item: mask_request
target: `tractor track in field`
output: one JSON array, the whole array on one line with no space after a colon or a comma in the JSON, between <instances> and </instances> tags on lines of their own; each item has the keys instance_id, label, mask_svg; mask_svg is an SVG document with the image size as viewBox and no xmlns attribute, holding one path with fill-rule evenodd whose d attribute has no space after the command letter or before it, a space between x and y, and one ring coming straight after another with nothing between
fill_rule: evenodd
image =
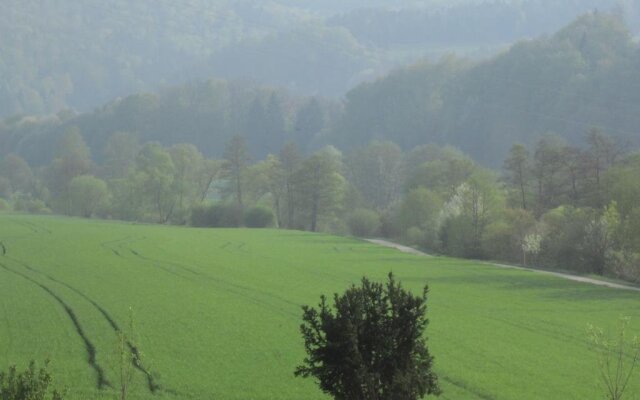
<instances>
[{"instance_id":1,"label":"tractor track in field","mask_svg":"<svg viewBox=\"0 0 640 400\"><path fill-rule=\"evenodd\" d=\"M464 382L445 376L441 376L442 380L443 380L474 395L478 398L484 400L495 400L495 397L489 394L482 393L473 388L468 387Z\"/></svg>"},{"instance_id":2,"label":"tractor track in field","mask_svg":"<svg viewBox=\"0 0 640 400\"><path fill-rule=\"evenodd\" d=\"M88 356L88 363L92 369L96 372L97 378L97 388L102 389L106 387L113 387L106 377L103 369L96 360L96 350L95 346L87 336L77 316L72 308L60 297L48 287L25 274L14 270L2 263L0 263L0 267L14 274L23 278L39 287L43 290L60 304L68 315L83 343Z\"/></svg>"},{"instance_id":3,"label":"tractor track in field","mask_svg":"<svg viewBox=\"0 0 640 400\"><path fill-rule=\"evenodd\" d=\"M76 288L49 275L23 262L14 258L9 258L13 261L27 269L69 289L79 295L93 306L104 318L112 328L116 334L124 333L112 316L99 304L94 300ZM152 394L162 389L148 369L144 367L139 349L130 340L126 340L126 344L132 357L132 365L146 377L148 389Z\"/></svg>"},{"instance_id":4,"label":"tractor track in field","mask_svg":"<svg viewBox=\"0 0 640 400\"><path fill-rule=\"evenodd\" d=\"M299 315L285 311L273 305L264 302L257 298L245 293L245 292L258 293L263 296L289 305L300 306L299 304L295 303L276 295L253 288L240 285L218 278L213 277L209 275L185 266L181 264L169 261L161 260L146 256L137 251L125 246L132 254L141 259L148 262L165 271L188 280L199 279L203 279L210 282L215 283L218 288L229 293L245 299L252 303L262 307L267 308L289 318L298 318ZM168 267L176 268L190 272L195 276L188 277L178 274Z\"/></svg>"},{"instance_id":5,"label":"tractor track in field","mask_svg":"<svg viewBox=\"0 0 640 400\"><path fill-rule=\"evenodd\" d=\"M111 251L114 255L124 258L124 253L129 253L135 257L150 263L155 267L180 278L189 280L191 278L177 272L176 269L184 271L196 276L201 275L199 272L180 264L167 262L162 260L152 259L141 254L136 250L130 247L130 244L137 241L141 241L146 239L146 237L134 238L128 236L124 238L100 243L100 246Z\"/></svg>"},{"instance_id":6,"label":"tractor track in field","mask_svg":"<svg viewBox=\"0 0 640 400\"><path fill-rule=\"evenodd\" d=\"M28 229L33 233L41 233L52 234L51 230L42 226L29 221L24 221L13 219L12 221L18 224L27 228Z\"/></svg>"}]
</instances>

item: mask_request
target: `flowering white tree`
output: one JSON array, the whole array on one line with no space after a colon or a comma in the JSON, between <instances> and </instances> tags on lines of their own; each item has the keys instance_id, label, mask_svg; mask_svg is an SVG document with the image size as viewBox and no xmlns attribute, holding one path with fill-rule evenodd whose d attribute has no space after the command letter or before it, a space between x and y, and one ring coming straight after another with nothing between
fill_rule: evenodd
<instances>
[{"instance_id":1,"label":"flowering white tree","mask_svg":"<svg viewBox=\"0 0 640 400\"><path fill-rule=\"evenodd\" d=\"M541 234L537 233L528 233L523 239L522 245L523 257L523 264L527 266L527 253L534 257L538 255L541 249L541 245L543 238Z\"/></svg>"}]
</instances>

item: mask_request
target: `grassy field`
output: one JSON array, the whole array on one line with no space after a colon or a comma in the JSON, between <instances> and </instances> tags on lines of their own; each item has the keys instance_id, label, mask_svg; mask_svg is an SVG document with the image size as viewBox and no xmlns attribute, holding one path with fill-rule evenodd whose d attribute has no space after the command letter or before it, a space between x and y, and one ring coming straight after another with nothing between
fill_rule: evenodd
<instances>
[{"instance_id":1,"label":"grassy field","mask_svg":"<svg viewBox=\"0 0 640 400\"><path fill-rule=\"evenodd\" d=\"M136 370L132 399L326 399L312 381L293 377L293 371L304 355L299 331L302 304L316 304L320 295L341 291L364 275L382 280L391 269L407 288L418 291L426 282L430 284L428 341L444 391L442 399L601 399L595 355L589 351L586 330L587 323L613 328L620 315L633 316L632 329L640 329L640 293L586 285L524 271L510 270L453 259L411 256L361 241L318 234L269 230L219 230L140 225L47 217L0 215L0 238L7 250L0 258L0 369L14 363L25 366L30 359L52 358L57 384L69 387L71 399L114 398L108 383L116 384L116 330L127 325L130 306L134 310L139 349L144 355L144 369L153 377ZM640 394L640 374L635 375L631 390ZM157 387L153 395L149 386Z\"/></svg>"}]
</instances>

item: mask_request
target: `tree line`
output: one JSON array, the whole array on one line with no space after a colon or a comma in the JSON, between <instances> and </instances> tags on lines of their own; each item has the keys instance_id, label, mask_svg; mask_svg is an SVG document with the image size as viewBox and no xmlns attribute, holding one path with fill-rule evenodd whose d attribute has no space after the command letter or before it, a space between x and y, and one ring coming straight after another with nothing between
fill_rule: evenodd
<instances>
[{"instance_id":1,"label":"tree line","mask_svg":"<svg viewBox=\"0 0 640 400\"><path fill-rule=\"evenodd\" d=\"M207 158L192 144L178 144L166 147L156 142L139 143L134 134L119 131L108 139L100 164L95 162L78 128L69 128L58 142L54 159L47 165L34 168L14 153L3 157L0 166L0 207L6 210L47 213L200 226L228 226L271 227L393 238L437 253L460 257L497 260L634 279L640 278L640 212L636 199L640 193L640 155L627 153L624 144L594 128L585 134L585 146L570 145L558 136L544 136L533 146L513 145L501 171L484 168L456 148L432 144L418 146L406 152L391 141L375 141L345 154L330 145L312 153L302 152L291 142L262 159L253 159L243 136L235 135L225 145L220 158Z\"/></svg>"}]
</instances>

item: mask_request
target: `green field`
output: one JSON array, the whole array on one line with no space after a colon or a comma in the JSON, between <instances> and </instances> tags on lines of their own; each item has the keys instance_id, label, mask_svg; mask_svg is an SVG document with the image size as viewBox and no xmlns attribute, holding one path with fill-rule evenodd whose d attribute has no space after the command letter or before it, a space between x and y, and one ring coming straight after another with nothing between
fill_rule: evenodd
<instances>
[{"instance_id":1,"label":"green field","mask_svg":"<svg viewBox=\"0 0 640 400\"><path fill-rule=\"evenodd\" d=\"M112 389L97 390L99 371L104 371L103 384L116 382L116 328L127 326L130 306L134 311L140 351L158 389L152 395L145 374L136 370L133 399L326 399L312 381L293 377L293 371L304 355L299 331L302 304L316 304L321 294L341 291L364 275L382 280L391 269L407 288L418 291L426 281L430 284L428 341L444 391L442 399L601 399L595 355L589 351L586 332L587 323L613 328L620 315L633 316L632 329L640 329L640 293L581 284L530 272L504 269L455 259L417 257L357 240L301 232L266 230L217 230L129 224L50 217L0 215L0 239L6 246L6 255L0 255L0 369L14 363L24 367L28 360L50 358L58 385L69 387L71 399L114 398ZM631 390L640 394L640 373L635 375ZM96 360L90 365L88 354L94 348Z\"/></svg>"}]
</instances>

